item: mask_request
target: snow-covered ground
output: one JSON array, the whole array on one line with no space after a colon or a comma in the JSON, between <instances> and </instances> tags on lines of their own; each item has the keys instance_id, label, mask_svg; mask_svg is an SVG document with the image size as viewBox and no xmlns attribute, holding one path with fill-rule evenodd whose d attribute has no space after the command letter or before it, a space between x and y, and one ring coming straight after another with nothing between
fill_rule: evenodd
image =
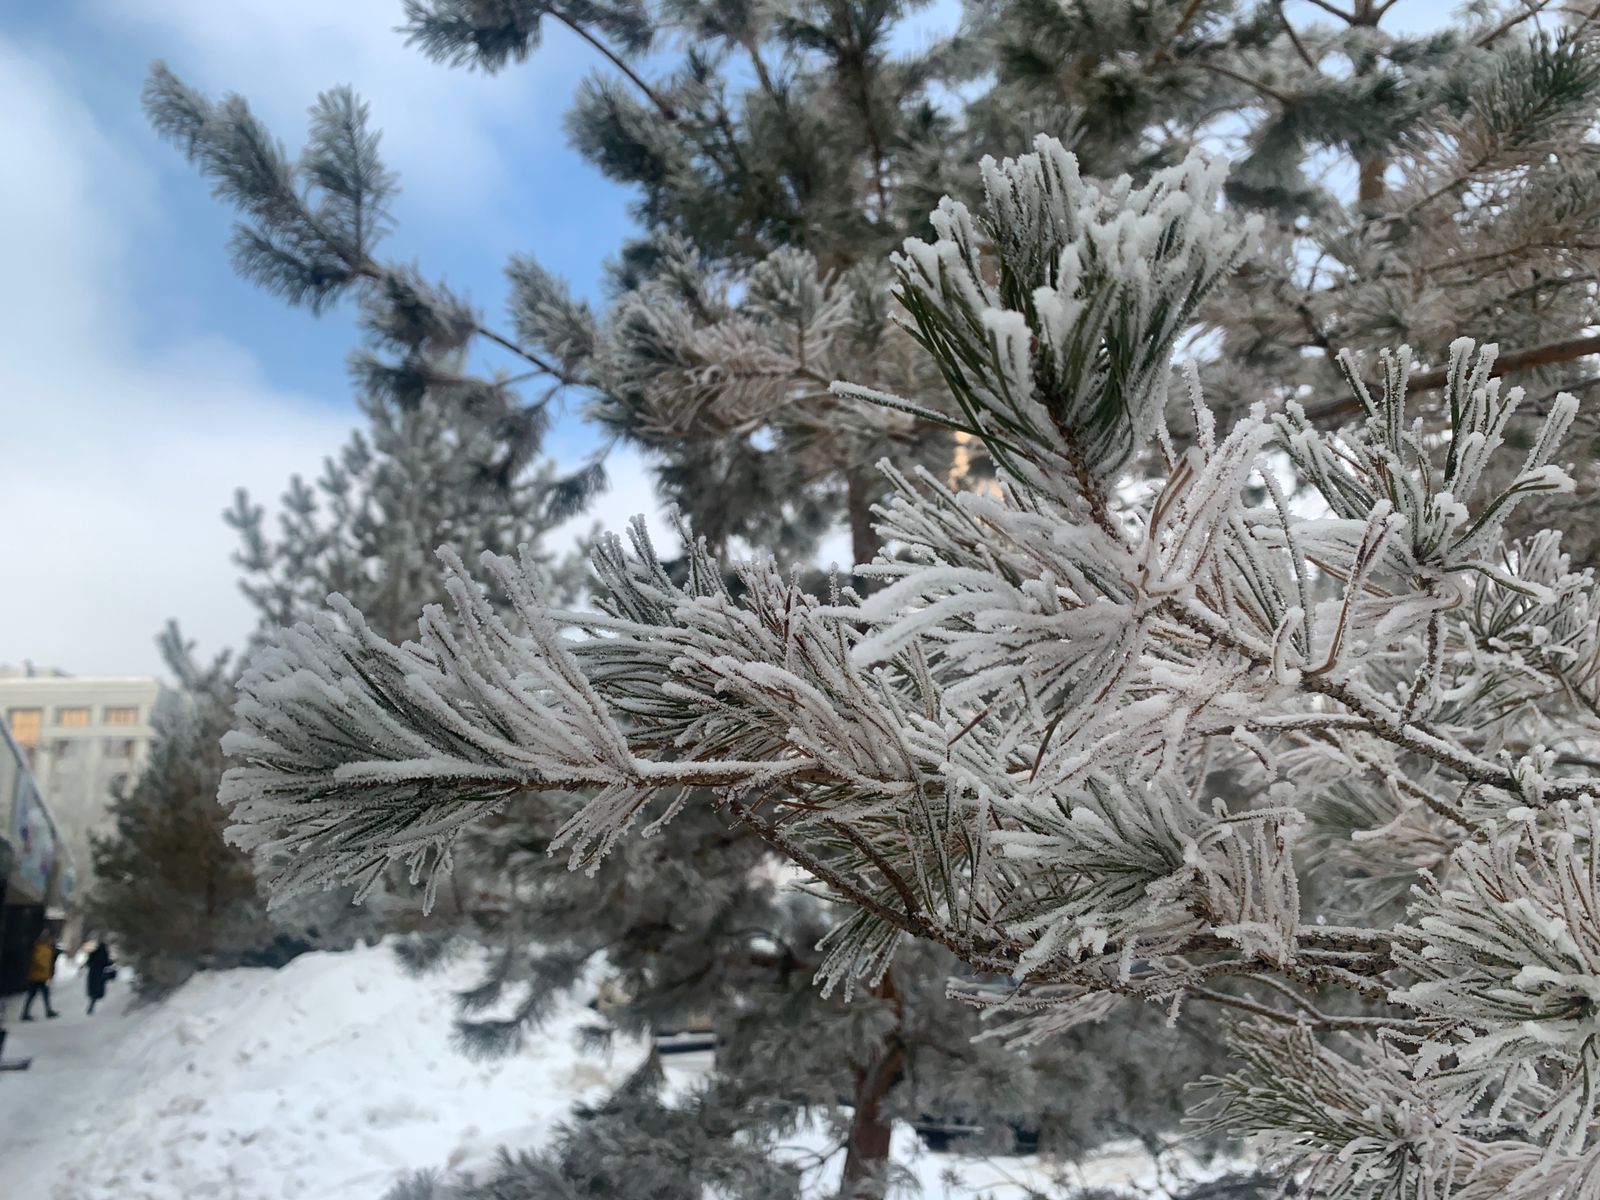
<instances>
[{"instance_id":1,"label":"snow-covered ground","mask_svg":"<svg viewBox=\"0 0 1600 1200\"><path fill-rule=\"evenodd\" d=\"M0 1074L0 1171L7 1180L28 1181L27 1195L58 1200L171 1200L198 1197L232 1200L378 1197L401 1170L455 1165L488 1158L498 1146L537 1144L578 1098L599 1098L634 1066L642 1049L620 1044L610 1060L578 1053L574 1029L594 1015L576 1004L509 1060L477 1064L450 1048L451 991L472 979L471 965L419 981L406 976L390 950L378 947L302 957L280 971L245 969L199 975L162 1004L134 1008L116 982L94 1017L85 1017L82 983L65 969L52 987L61 1019L16 1023L14 1002L6 1056L34 1056L30 1071Z\"/></svg>"},{"instance_id":2,"label":"snow-covered ground","mask_svg":"<svg viewBox=\"0 0 1600 1200\"><path fill-rule=\"evenodd\" d=\"M388 948L374 948L306 955L279 971L245 969L200 975L162 1004L135 1008L118 982L93 1017L85 1017L82 983L65 964L52 989L61 1019L17 1023L17 1002L9 1000L7 1057L34 1057L30 1071L0 1073L0 1193L37 1200L377 1200L398 1175L413 1168L482 1166L500 1146L537 1146L577 1100L597 1099L638 1065L644 1047L619 1041L607 1057L577 1051L575 1031L594 1016L576 1000L509 1060L476 1064L450 1048L451 992L474 978L471 963L419 981L405 975ZM896 1157L911 1164L929 1200L967 1200L978 1191L1001 1198L1026 1195L1025 1184L1055 1195L1045 1171L1031 1160L971 1160L926 1153L907 1129L896 1139ZM1072 1176L1077 1183L1153 1183L1148 1157L1111 1153ZM667 1060L677 1083L688 1083L705 1060L687 1056ZM819 1175L815 1186L824 1195L832 1182Z\"/></svg>"}]
</instances>

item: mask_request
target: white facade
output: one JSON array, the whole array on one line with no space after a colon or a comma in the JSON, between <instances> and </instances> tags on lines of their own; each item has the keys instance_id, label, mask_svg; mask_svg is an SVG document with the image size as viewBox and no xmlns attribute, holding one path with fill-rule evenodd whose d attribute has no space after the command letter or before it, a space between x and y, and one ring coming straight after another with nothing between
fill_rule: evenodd
<instances>
[{"instance_id":1,"label":"white facade","mask_svg":"<svg viewBox=\"0 0 1600 1200\"><path fill-rule=\"evenodd\" d=\"M130 786L147 760L153 735L152 716L163 688L159 681L149 677L84 677L0 672L0 714L23 754L73 862L79 895L87 885L91 867L89 835L106 833L113 787Z\"/></svg>"}]
</instances>

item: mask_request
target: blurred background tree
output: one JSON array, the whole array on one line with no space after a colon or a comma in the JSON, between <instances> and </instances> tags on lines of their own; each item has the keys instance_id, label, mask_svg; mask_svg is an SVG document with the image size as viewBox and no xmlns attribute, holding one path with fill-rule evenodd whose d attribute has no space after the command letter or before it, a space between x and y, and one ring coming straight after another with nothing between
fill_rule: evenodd
<instances>
[{"instance_id":1,"label":"blurred background tree","mask_svg":"<svg viewBox=\"0 0 1600 1200\"><path fill-rule=\"evenodd\" d=\"M239 534L240 586L259 616L253 644L309 613L335 590L364 605L388 633L405 636L423 605L441 600L433 554L446 540L512 550L539 540L580 505L597 476L560 477L540 451L547 424L546 395L526 403L503 374L476 375L467 366L466 343L483 334L467 303L404 268L379 268L369 258L389 226L395 179L383 166L363 108L348 91L327 92L314 106L306 151L294 164L238 100L214 108L158 67L145 94L152 119L193 157L243 213L232 247L240 270L269 289L318 311L353 291L366 340L349 361L366 427L326 461L314 484L294 476L280 499L275 524L242 489L224 518ZM224 761L218 744L230 721L235 670L226 654L202 666L173 626L162 637L163 654L179 686L139 781L113 808L115 831L95 844L90 922L112 934L144 990L166 991L200 968L278 964L311 947L335 948L419 923L414 890L400 873L390 874L367 909L352 908L349 889L268 913L246 859L225 842L226 815L215 801ZM553 575L574 580L581 562L572 555L551 565Z\"/></svg>"},{"instance_id":2,"label":"blurred background tree","mask_svg":"<svg viewBox=\"0 0 1600 1200\"><path fill-rule=\"evenodd\" d=\"M85 914L86 928L114 937L118 956L135 969L134 983L144 995L158 995L184 982L196 969L251 965L279 965L309 943L312 932L274 924L267 916L265 898L248 857L226 843L222 834L228 819L216 801L216 786L225 764L219 742L232 722L232 671L227 655L201 665L173 624L162 635L160 648L179 689L165 697L154 718L158 730L147 766L133 787L114 798L111 808L113 832L92 842L93 879Z\"/></svg>"}]
</instances>

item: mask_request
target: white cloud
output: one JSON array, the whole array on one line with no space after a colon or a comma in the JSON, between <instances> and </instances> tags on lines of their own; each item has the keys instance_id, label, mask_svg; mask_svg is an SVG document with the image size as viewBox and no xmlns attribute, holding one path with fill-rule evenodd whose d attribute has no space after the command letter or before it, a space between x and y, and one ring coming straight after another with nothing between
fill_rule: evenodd
<instances>
[{"instance_id":1,"label":"white cloud","mask_svg":"<svg viewBox=\"0 0 1600 1200\"><path fill-rule=\"evenodd\" d=\"M0 38L0 157L19 186L0 188L0 259L8 286L0 290L0 513L4 513L4 570L0 572L0 661L32 660L82 673L143 673L161 669L151 640L168 617L177 616L207 650L238 644L252 623L228 559L235 542L219 518L237 483L274 497L292 470L310 470L344 439L352 418L269 388L248 351L219 339L152 345L136 337L129 317L140 301L123 256L157 214L152 177L108 140L61 83L62 73Z\"/></svg>"}]
</instances>

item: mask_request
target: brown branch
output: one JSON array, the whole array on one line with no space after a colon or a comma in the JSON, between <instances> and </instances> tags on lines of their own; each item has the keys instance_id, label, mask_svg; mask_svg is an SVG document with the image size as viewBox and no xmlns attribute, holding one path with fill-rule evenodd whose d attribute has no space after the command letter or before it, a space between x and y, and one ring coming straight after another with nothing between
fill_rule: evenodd
<instances>
[{"instance_id":1,"label":"brown branch","mask_svg":"<svg viewBox=\"0 0 1600 1200\"><path fill-rule=\"evenodd\" d=\"M1428 1033L1431 1027L1420 1021L1361 1016L1341 1017L1317 1013L1316 1017L1307 1013L1295 1014L1272 1008L1244 998L1231 996L1204 988L1186 989L1186 994L1192 998L1226 1006L1280 1023L1298 1026L1320 1032L1390 1029L1408 1033Z\"/></svg>"},{"instance_id":2,"label":"brown branch","mask_svg":"<svg viewBox=\"0 0 1600 1200\"><path fill-rule=\"evenodd\" d=\"M1591 335L1549 343L1545 345L1499 355L1491 371L1491 377L1498 377L1514 371L1559 364L1600 353L1600 335ZM1444 387L1448 377L1447 369L1441 368L1411 376L1408 382L1408 391L1433 391Z\"/></svg>"},{"instance_id":3,"label":"brown branch","mask_svg":"<svg viewBox=\"0 0 1600 1200\"><path fill-rule=\"evenodd\" d=\"M1437 797L1412 781L1402 776L1390 777L1382 764L1375 762L1356 751L1351 753L1354 760L1382 781L1390 782L1398 790L1415 799L1436 815L1474 834L1481 832L1481 825L1468 816L1460 809Z\"/></svg>"},{"instance_id":4,"label":"brown branch","mask_svg":"<svg viewBox=\"0 0 1600 1200\"><path fill-rule=\"evenodd\" d=\"M1286 983L1270 975L1256 976L1256 981L1283 996L1298 1008L1314 1018L1319 1018L1323 1015L1310 1001L1303 997Z\"/></svg>"},{"instance_id":5,"label":"brown branch","mask_svg":"<svg viewBox=\"0 0 1600 1200\"><path fill-rule=\"evenodd\" d=\"M1410 753L1417 754L1453 771L1468 782L1494 787L1517 796L1522 791L1512 773L1485 761L1418 724L1402 724L1396 715L1373 706L1344 684L1321 675L1301 673L1301 686L1307 691L1330 698L1367 721L1364 731ZM1271 653L1250 646L1215 615L1171 600L1162 606L1169 615L1260 666L1270 668L1272 661ZM1591 795L1600 789L1600 784L1586 781L1550 789L1546 795L1547 802Z\"/></svg>"},{"instance_id":6,"label":"brown branch","mask_svg":"<svg viewBox=\"0 0 1600 1200\"><path fill-rule=\"evenodd\" d=\"M1287 107L1292 101L1291 97L1266 84L1220 64L1196 59L1193 64L1203 69L1224 76L1242 84Z\"/></svg>"},{"instance_id":7,"label":"brown branch","mask_svg":"<svg viewBox=\"0 0 1600 1200\"><path fill-rule=\"evenodd\" d=\"M905 908L907 918L916 919L918 904L907 882L888 862L860 833L841 821L830 817L823 822L844 837L866 857L896 892Z\"/></svg>"},{"instance_id":8,"label":"brown branch","mask_svg":"<svg viewBox=\"0 0 1600 1200\"><path fill-rule=\"evenodd\" d=\"M474 333L498 345L525 360L539 371L550 376L562 384L569 386L578 386L581 382L558 367L551 364L535 353L521 346L504 336L475 322Z\"/></svg>"},{"instance_id":9,"label":"brown branch","mask_svg":"<svg viewBox=\"0 0 1600 1200\"><path fill-rule=\"evenodd\" d=\"M750 58L762 91L775 102L781 102L781 97L762 55L756 38L752 35L747 35L738 41Z\"/></svg>"},{"instance_id":10,"label":"brown branch","mask_svg":"<svg viewBox=\"0 0 1600 1200\"><path fill-rule=\"evenodd\" d=\"M1009 972L1014 965L1011 961L989 955L915 913L900 913L880 901L769 823L764 821L746 806L731 798L722 801L736 819L791 862L807 871L834 890L851 904L873 914L892 926L916 937L942 945L967 964L986 970Z\"/></svg>"},{"instance_id":11,"label":"brown branch","mask_svg":"<svg viewBox=\"0 0 1600 1200\"><path fill-rule=\"evenodd\" d=\"M846 1152L839 1195L857 1200L883 1200L887 1183L886 1172L889 1161L893 1127L892 1118L881 1110L892 1088L903 1078L906 1061L906 1047L902 1031L904 1024L905 1006L891 969L871 990L870 994L889 1005L895 1020L884 1038L882 1054L871 1067L858 1065L853 1068L855 1082L851 1122L846 1141Z\"/></svg>"},{"instance_id":12,"label":"brown branch","mask_svg":"<svg viewBox=\"0 0 1600 1200\"><path fill-rule=\"evenodd\" d=\"M1330 360L1337 357L1339 348L1323 327L1319 325L1307 299L1302 297L1295 304L1295 309L1313 345L1321 349Z\"/></svg>"},{"instance_id":13,"label":"brown branch","mask_svg":"<svg viewBox=\"0 0 1600 1200\"><path fill-rule=\"evenodd\" d=\"M1548 6L1551 0L1538 0L1538 2L1530 5L1522 12L1508 19L1499 26L1487 33L1475 43L1480 48L1486 48L1505 34L1524 22L1541 14Z\"/></svg>"},{"instance_id":14,"label":"brown branch","mask_svg":"<svg viewBox=\"0 0 1600 1200\"><path fill-rule=\"evenodd\" d=\"M678 119L678 114L668 101L658 93L614 51L587 31L581 25L554 8L545 8L544 12L558 20L594 48L622 72L653 104L664 119L675 123Z\"/></svg>"},{"instance_id":15,"label":"brown branch","mask_svg":"<svg viewBox=\"0 0 1600 1200\"><path fill-rule=\"evenodd\" d=\"M574 386L582 383L548 362L538 355L501 334L482 325L474 319L472 332L498 345L526 361L538 371L548 375L565 385ZM347 263L353 276L378 284L391 273L389 269L369 259Z\"/></svg>"},{"instance_id":16,"label":"brown branch","mask_svg":"<svg viewBox=\"0 0 1600 1200\"><path fill-rule=\"evenodd\" d=\"M1589 335L1583 337L1568 339L1499 356L1490 373L1491 377L1499 377L1515 371L1565 363L1600 353L1600 335ZM1318 424L1358 414L1361 410L1359 404L1352 396L1307 411L1307 421ZM1407 381L1407 391L1414 394L1440 390L1448 380L1448 369L1440 368L1411 375Z\"/></svg>"},{"instance_id":17,"label":"brown branch","mask_svg":"<svg viewBox=\"0 0 1600 1200\"><path fill-rule=\"evenodd\" d=\"M1317 63L1310 54L1297 33L1284 8L1283 0L1275 0L1275 6L1291 43L1299 56L1308 68L1314 71L1318 70Z\"/></svg>"},{"instance_id":18,"label":"brown branch","mask_svg":"<svg viewBox=\"0 0 1600 1200\"><path fill-rule=\"evenodd\" d=\"M1160 63L1171 59L1174 45L1191 24L1206 0L1189 0L1173 30L1148 61L1153 64Z\"/></svg>"},{"instance_id":19,"label":"brown branch","mask_svg":"<svg viewBox=\"0 0 1600 1200\"><path fill-rule=\"evenodd\" d=\"M318 219L302 205L301 216L327 245L334 247L353 279L363 279L373 283L381 282L389 273L389 269L366 257L358 242L353 254L347 254L340 250L341 239L335 238ZM514 342L474 321L473 332L501 346L522 358L541 371L552 376L562 383L571 385L578 383L537 355Z\"/></svg>"},{"instance_id":20,"label":"brown branch","mask_svg":"<svg viewBox=\"0 0 1600 1200\"><path fill-rule=\"evenodd\" d=\"M1347 12L1324 0L1310 0L1315 6L1343 20L1348 24L1355 24L1357 20L1356 13Z\"/></svg>"},{"instance_id":21,"label":"brown branch","mask_svg":"<svg viewBox=\"0 0 1600 1200\"><path fill-rule=\"evenodd\" d=\"M1587 10L1564 8L1557 10L1564 15L1582 17L1581 21L1570 30L1571 36L1575 37L1584 31L1600 17L1600 5L1595 5Z\"/></svg>"},{"instance_id":22,"label":"brown branch","mask_svg":"<svg viewBox=\"0 0 1600 1200\"><path fill-rule=\"evenodd\" d=\"M1379 155L1359 163L1358 172L1358 202L1365 205L1374 205L1382 201L1387 194L1387 184L1385 176L1389 163L1387 156Z\"/></svg>"}]
</instances>

